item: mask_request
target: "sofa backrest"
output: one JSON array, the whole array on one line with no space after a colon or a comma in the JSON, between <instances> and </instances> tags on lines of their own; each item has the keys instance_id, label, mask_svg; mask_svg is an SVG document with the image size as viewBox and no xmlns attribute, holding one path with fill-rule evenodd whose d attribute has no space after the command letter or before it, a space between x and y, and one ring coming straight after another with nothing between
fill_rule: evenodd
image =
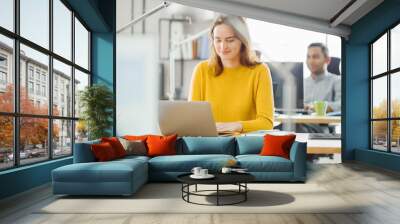
<instances>
[{"instance_id":1,"label":"sofa backrest","mask_svg":"<svg viewBox=\"0 0 400 224\"><path fill-rule=\"evenodd\" d=\"M263 146L264 138L263 136L239 136L237 137L236 138L236 155L251 154L258 154L260 153Z\"/></svg>"},{"instance_id":2,"label":"sofa backrest","mask_svg":"<svg viewBox=\"0 0 400 224\"><path fill-rule=\"evenodd\" d=\"M177 154L186 154L190 155L203 154L223 154L235 156L235 155L252 154L259 154L263 146L263 142L264 140L263 136L240 136L236 137L179 137L176 143ZM91 150L90 144L95 144L100 142L100 140L94 140L75 144L74 153L74 163L91 162L97 161L96 160Z\"/></svg>"},{"instance_id":3,"label":"sofa backrest","mask_svg":"<svg viewBox=\"0 0 400 224\"><path fill-rule=\"evenodd\" d=\"M91 145L100 143L100 140L94 140L92 141L83 142L79 143L75 143L74 147L73 158L73 163L77 163L94 162L96 161L94 155L91 150Z\"/></svg>"},{"instance_id":4,"label":"sofa backrest","mask_svg":"<svg viewBox=\"0 0 400 224\"><path fill-rule=\"evenodd\" d=\"M235 155L235 137L180 137L177 142L177 154L187 154L191 155L200 154L218 154Z\"/></svg>"}]
</instances>

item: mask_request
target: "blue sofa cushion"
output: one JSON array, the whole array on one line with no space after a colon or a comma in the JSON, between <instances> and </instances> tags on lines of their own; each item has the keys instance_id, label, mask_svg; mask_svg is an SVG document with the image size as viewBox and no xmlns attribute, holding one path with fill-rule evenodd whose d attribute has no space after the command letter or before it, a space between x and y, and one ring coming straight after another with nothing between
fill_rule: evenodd
<instances>
[{"instance_id":1,"label":"blue sofa cushion","mask_svg":"<svg viewBox=\"0 0 400 224\"><path fill-rule=\"evenodd\" d=\"M292 161L282 157L272 156L249 155L239 155L235 157L238 161L241 168L247 168L249 172L293 172L293 165Z\"/></svg>"},{"instance_id":2,"label":"blue sofa cushion","mask_svg":"<svg viewBox=\"0 0 400 224\"><path fill-rule=\"evenodd\" d=\"M124 159L120 160L117 160L105 162L101 162L79 163L67 165L56 169L52 171L53 181L62 182L128 182L132 181L133 173L142 172L141 176L142 175L147 177L147 164L145 161L138 159Z\"/></svg>"},{"instance_id":3,"label":"blue sofa cushion","mask_svg":"<svg viewBox=\"0 0 400 224\"><path fill-rule=\"evenodd\" d=\"M236 137L237 144L236 145L236 155L254 154L258 154L260 153L263 146L264 141L264 137L262 136L240 136Z\"/></svg>"},{"instance_id":4,"label":"blue sofa cushion","mask_svg":"<svg viewBox=\"0 0 400 224\"><path fill-rule=\"evenodd\" d=\"M231 159L236 159L230 155L220 155L210 154L208 155L183 155L165 156L161 156L155 157L149 160L149 170L152 172L158 171L169 172L190 172L193 167L202 167L208 169L213 172L219 171L225 164L226 166L227 161Z\"/></svg>"},{"instance_id":5,"label":"blue sofa cushion","mask_svg":"<svg viewBox=\"0 0 400 224\"><path fill-rule=\"evenodd\" d=\"M128 156L115 160L112 161L115 162L128 162L128 163L132 161L139 160L137 161L149 162L147 161L151 158L146 156L131 155L129 156Z\"/></svg>"},{"instance_id":6,"label":"blue sofa cushion","mask_svg":"<svg viewBox=\"0 0 400 224\"><path fill-rule=\"evenodd\" d=\"M235 155L235 141L234 137L181 137L177 142L177 153L180 154L190 155L211 154L216 154Z\"/></svg>"}]
</instances>

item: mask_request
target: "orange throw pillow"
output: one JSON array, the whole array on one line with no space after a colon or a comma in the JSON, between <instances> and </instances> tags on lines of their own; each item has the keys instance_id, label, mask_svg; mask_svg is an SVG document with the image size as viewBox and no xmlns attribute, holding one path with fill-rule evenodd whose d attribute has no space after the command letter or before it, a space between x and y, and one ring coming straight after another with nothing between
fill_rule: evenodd
<instances>
[{"instance_id":1,"label":"orange throw pillow","mask_svg":"<svg viewBox=\"0 0 400 224\"><path fill-rule=\"evenodd\" d=\"M152 157L166 155L175 155L176 153L176 144L177 136L175 133L174 135L166 136L156 136L154 135L148 136L146 141L148 148L148 156Z\"/></svg>"},{"instance_id":2,"label":"orange throw pillow","mask_svg":"<svg viewBox=\"0 0 400 224\"><path fill-rule=\"evenodd\" d=\"M115 152L111 144L107 142L103 142L98 144L93 144L91 145L91 149L97 161L103 162L104 161L109 161L117 158L117 155L116 157Z\"/></svg>"},{"instance_id":3,"label":"orange throw pillow","mask_svg":"<svg viewBox=\"0 0 400 224\"><path fill-rule=\"evenodd\" d=\"M289 159L290 155L290 149L294 141L295 141L296 135L293 134L289 135L285 135L281 136L273 135L266 134L264 137L264 144L262 149L260 153L260 155L265 156L278 156L283 157Z\"/></svg>"},{"instance_id":4,"label":"orange throw pillow","mask_svg":"<svg viewBox=\"0 0 400 224\"><path fill-rule=\"evenodd\" d=\"M148 136L153 136L151 135L144 135L138 136L130 135L126 135L122 137L125 139L131 141L135 141L140 140L145 142L147 140Z\"/></svg>"},{"instance_id":5,"label":"orange throw pillow","mask_svg":"<svg viewBox=\"0 0 400 224\"><path fill-rule=\"evenodd\" d=\"M125 157L126 155L126 151L123 146L120 142L118 138L116 137L103 137L101 140L101 142L106 142L110 143L110 144L114 150L115 154L117 158Z\"/></svg>"}]
</instances>

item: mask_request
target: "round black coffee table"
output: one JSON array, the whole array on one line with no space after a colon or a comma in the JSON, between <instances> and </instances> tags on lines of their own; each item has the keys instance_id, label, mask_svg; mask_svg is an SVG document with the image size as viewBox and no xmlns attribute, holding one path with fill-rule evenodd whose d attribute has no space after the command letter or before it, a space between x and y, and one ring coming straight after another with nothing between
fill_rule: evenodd
<instances>
[{"instance_id":1,"label":"round black coffee table","mask_svg":"<svg viewBox=\"0 0 400 224\"><path fill-rule=\"evenodd\" d=\"M213 174L215 177L211 179L194 179L190 177L191 173L186 174L178 175L177 180L182 183L182 199L187 202L190 203L202 205L217 205L217 206L238 204L247 200L247 193L249 190L246 184L255 180L255 178L253 175L246 173L231 173L225 174L219 173ZM216 197L216 204L205 204L194 202L190 200L190 196ZM231 197L234 196L241 196L239 200L229 203L221 203L221 197ZM216 185L216 190L198 190L196 185ZM220 189L220 185L234 185L238 186L237 190L228 190ZM196 186L194 191L190 191L190 186L194 186L192 185ZM215 192L215 194L206 194L204 193Z\"/></svg>"}]
</instances>

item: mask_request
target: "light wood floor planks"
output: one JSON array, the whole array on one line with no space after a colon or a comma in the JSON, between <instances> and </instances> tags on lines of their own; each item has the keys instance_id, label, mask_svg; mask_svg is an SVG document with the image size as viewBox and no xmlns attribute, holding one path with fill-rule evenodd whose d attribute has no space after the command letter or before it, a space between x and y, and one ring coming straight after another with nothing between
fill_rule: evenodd
<instances>
[{"instance_id":1,"label":"light wood floor planks","mask_svg":"<svg viewBox=\"0 0 400 224\"><path fill-rule=\"evenodd\" d=\"M338 223L342 224L365 223L396 224L400 223L400 174L387 171L358 163L346 163L342 164L309 164L308 182L315 183L321 185L350 203L361 203L366 205L359 214L149 214L39 214L33 213L37 208L54 200L49 184L6 200L0 201L0 223L8 223L48 224L56 223L62 224L66 223L99 224L178 224L217 224L226 223L231 224L290 223L302 223L306 224L323 223Z\"/></svg>"}]
</instances>

